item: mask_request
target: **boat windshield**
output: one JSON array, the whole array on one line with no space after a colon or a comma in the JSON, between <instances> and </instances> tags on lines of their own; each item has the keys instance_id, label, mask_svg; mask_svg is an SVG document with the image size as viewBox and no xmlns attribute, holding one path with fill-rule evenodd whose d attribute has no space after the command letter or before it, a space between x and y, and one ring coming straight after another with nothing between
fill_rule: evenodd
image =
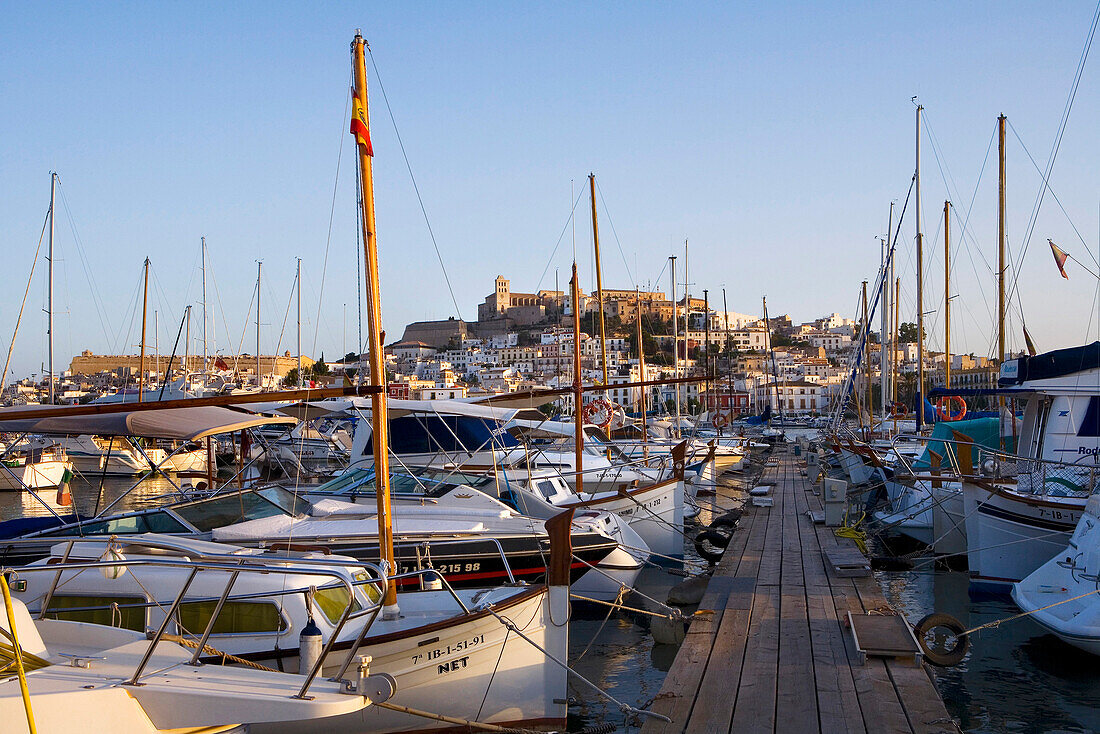
<instances>
[{"instance_id":1,"label":"boat windshield","mask_svg":"<svg viewBox=\"0 0 1100 734\"><path fill-rule=\"evenodd\" d=\"M124 535L144 533L186 533L191 531L167 512L160 510L156 511L138 513L100 520L85 521L80 523L75 523L41 533L43 537L59 537L101 535Z\"/></svg>"},{"instance_id":2,"label":"boat windshield","mask_svg":"<svg viewBox=\"0 0 1100 734\"><path fill-rule=\"evenodd\" d=\"M274 485L253 490L259 495L283 509L289 515L303 515L309 513L310 503L305 499L285 488L277 485Z\"/></svg>"},{"instance_id":3,"label":"boat windshield","mask_svg":"<svg viewBox=\"0 0 1100 734\"><path fill-rule=\"evenodd\" d=\"M282 515L291 514L278 505L255 492L247 491L173 506L171 510L202 532L206 532L240 522Z\"/></svg>"}]
</instances>

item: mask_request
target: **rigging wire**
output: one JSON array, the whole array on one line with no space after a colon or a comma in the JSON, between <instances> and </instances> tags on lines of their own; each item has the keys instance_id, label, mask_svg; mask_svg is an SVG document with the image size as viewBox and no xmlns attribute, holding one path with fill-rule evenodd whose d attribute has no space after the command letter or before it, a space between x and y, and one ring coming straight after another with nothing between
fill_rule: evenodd
<instances>
[{"instance_id":1,"label":"rigging wire","mask_svg":"<svg viewBox=\"0 0 1100 734\"><path fill-rule=\"evenodd\" d=\"M601 188L597 180L596 188L603 206L606 218L616 241L617 246L624 263L625 268L631 285L637 288L637 284L632 273L618 236L609 211Z\"/></svg>"},{"instance_id":2,"label":"rigging wire","mask_svg":"<svg viewBox=\"0 0 1100 734\"><path fill-rule=\"evenodd\" d=\"M1044 184L1058 205L1059 208L1065 216L1067 221L1078 237L1085 250L1096 265L1100 268L1100 263L1085 240L1053 189L1049 181L1043 178ZM1038 174L1043 177L1043 172L1040 168L1024 142L1010 120L1008 120L1008 124L1014 135Z\"/></svg>"},{"instance_id":3,"label":"rigging wire","mask_svg":"<svg viewBox=\"0 0 1100 734\"><path fill-rule=\"evenodd\" d=\"M78 257L81 263L100 322L105 337L110 343L110 336L108 332L108 320L106 316L107 311L104 306L95 281L91 276L90 265L87 260L82 241L76 229L74 218L68 205L66 196L60 175L56 178L61 200L76 244Z\"/></svg>"},{"instance_id":4,"label":"rigging wire","mask_svg":"<svg viewBox=\"0 0 1100 734\"><path fill-rule=\"evenodd\" d=\"M1041 177L1043 182L1039 189L1025 233L1023 247L1016 262L1012 285L1008 297L1009 301L1017 295L1019 279L1022 267L1045 195L1053 168L1079 87L1085 64L1093 42L1100 17L1100 2L1098 2L1094 12L1089 31L1062 115L1056 136L1049 155L1045 174Z\"/></svg>"},{"instance_id":5,"label":"rigging wire","mask_svg":"<svg viewBox=\"0 0 1100 734\"><path fill-rule=\"evenodd\" d=\"M5 385L8 373L18 331L33 278L35 267L38 261L48 222L51 214L48 207L47 213L44 219L37 248L33 259L24 294L16 321L12 338L10 343L4 368L2 373L0 373L0 392L2 392Z\"/></svg>"},{"instance_id":6,"label":"rigging wire","mask_svg":"<svg viewBox=\"0 0 1100 734\"><path fill-rule=\"evenodd\" d=\"M990 137L985 156L974 187L966 213L960 228L959 239L965 247L976 280L981 281L973 256L973 250L977 250L991 277L995 275L994 269L985 257L984 253L968 226L978 190L996 134L996 126L994 126ZM961 195L948 166L940 152L938 142L926 113L924 120L928 138L942 178L951 200L962 200ZM978 288L990 322L994 321L993 312L985 288Z\"/></svg>"},{"instance_id":7,"label":"rigging wire","mask_svg":"<svg viewBox=\"0 0 1100 734\"><path fill-rule=\"evenodd\" d=\"M583 195L583 187L575 199L569 216L561 231L545 267L535 287L534 292L538 292L551 264L565 234L568 229L575 214L575 209Z\"/></svg>"},{"instance_id":8,"label":"rigging wire","mask_svg":"<svg viewBox=\"0 0 1100 734\"><path fill-rule=\"evenodd\" d=\"M322 301L327 271L327 265L332 237L332 232L342 158L342 153L346 136L344 131L348 129L348 114L351 97L350 93L345 100L345 106L340 131L337 162L326 240L317 305L317 320L319 324L322 307ZM317 332L315 329L312 349L312 353L317 354ZM353 76L353 70L349 67L349 86L350 88Z\"/></svg>"},{"instance_id":9,"label":"rigging wire","mask_svg":"<svg viewBox=\"0 0 1100 734\"><path fill-rule=\"evenodd\" d=\"M376 79L388 112L417 198L439 263L458 318L462 320L461 310L454 292L448 272L443 260L425 205L417 184L395 117L379 73L376 62L369 44L365 44L369 56L374 70Z\"/></svg>"}]
</instances>

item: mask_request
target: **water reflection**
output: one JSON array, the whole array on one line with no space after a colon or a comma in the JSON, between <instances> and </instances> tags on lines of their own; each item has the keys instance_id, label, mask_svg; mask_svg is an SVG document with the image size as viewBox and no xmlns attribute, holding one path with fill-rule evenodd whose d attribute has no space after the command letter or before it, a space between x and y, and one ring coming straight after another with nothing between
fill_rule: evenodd
<instances>
[{"instance_id":1,"label":"water reflection","mask_svg":"<svg viewBox=\"0 0 1100 734\"><path fill-rule=\"evenodd\" d=\"M949 710L965 731L983 734L997 732L1077 732L1100 731L1100 668L1095 657L1065 644L1025 617L974 633L969 654L960 666L937 671L937 685ZM889 601L913 622L933 611L950 613L969 628L1004 619L1020 612L1008 597L971 597L968 592L969 580L965 571L927 568L913 572L876 574Z\"/></svg>"},{"instance_id":2,"label":"water reflection","mask_svg":"<svg viewBox=\"0 0 1100 734\"><path fill-rule=\"evenodd\" d=\"M165 495L173 495L180 480L171 481L162 475L142 481L127 494L138 478L106 477L102 483L74 477L70 485L72 505L67 507L58 503L58 492L54 489L39 491L33 494L29 492L0 492L0 520L22 517L38 517L52 515L51 511L61 515L77 512L83 517L91 517L121 497L123 498L111 511L116 512L163 504Z\"/></svg>"}]
</instances>

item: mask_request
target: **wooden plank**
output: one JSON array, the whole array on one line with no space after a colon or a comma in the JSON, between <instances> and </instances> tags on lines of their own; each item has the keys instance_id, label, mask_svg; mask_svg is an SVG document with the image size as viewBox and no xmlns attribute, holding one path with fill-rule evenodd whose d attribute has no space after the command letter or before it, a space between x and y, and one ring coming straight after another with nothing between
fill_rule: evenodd
<instances>
[{"instance_id":1,"label":"wooden plank","mask_svg":"<svg viewBox=\"0 0 1100 734\"><path fill-rule=\"evenodd\" d=\"M697 699L685 731L724 734L729 731L736 702L730 693L737 691L744 664L755 584L752 578L736 578L734 587L730 590L709 663L697 693Z\"/></svg>"},{"instance_id":2,"label":"wooden plank","mask_svg":"<svg viewBox=\"0 0 1100 734\"><path fill-rule=\"evenodd\" d=\"M820 499L796 490L796 504L803 555L803 568L806 587L807 608L812 644L814 672L820 729L824 734L859 733L866 732L845 645L845 632L837 617L816 531L814 525L806 515L812 501L820 504Z\"/></svg>"},{"instance_id":3,"label":"wooden plank","mask_svg":"<svg viewBox=\"0 0 1100 734\"><path fill-rule=\"evenodd\" d=\"M779 622L780 598L781 591L779 585L758 585L754 598L744 662L736 695L731 732L760 731L775 731L775 715L780 626Z\"/></svg>"},{"instance_id":4,"label":"wooden plank","mask_svg":"<svg viewBox=\"0 0 1100 734\"><path fill-rule=\"evenodd\" d=\"M776 732L805 732L819 730L819 722L813 654L804 586L784 584L781 588L780 630L776 702Z\"/></svg>"},{"instance_id":5,"label":"wooden plank","mask_svg":"<svg viewBox=\"0 0 1100 734\"><path fill-rule=\"evenodd\" d=\"M683 731L695 702L697 691L714 645L714 635L720 624L722 609L717 609L710 615L703 615L693 621L671 668L664 681L660 692L650 707L651 711L665 715L671 719L671 723L648 718L642 732L657 734L666 734Z\"/></svg>"}]
</instances>

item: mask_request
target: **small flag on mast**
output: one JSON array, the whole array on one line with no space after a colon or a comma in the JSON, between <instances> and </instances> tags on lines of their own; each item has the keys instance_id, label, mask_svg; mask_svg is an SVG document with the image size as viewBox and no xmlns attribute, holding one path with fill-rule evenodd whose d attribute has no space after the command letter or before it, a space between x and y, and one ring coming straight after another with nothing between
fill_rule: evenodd
<instances>
[{"instance_id":1,"label":"small flag on mast","mask_svg":"<svg viewBox=\"0 0 1100 734\"><path fill-rule=\"evenodd\" d=\"M1048 242L1050 245L1054 259L1062 277L1067 280L1069 278L1063 266L1068 258L1068 254L1059 248L1052 240L1048 238Z\"/></svg>"},{"instance_id":2,"label":"small flag on mast","mask_svg":"<svg viewBox=\"0 0 1100 734\"><path fill-rule=\"evenodd\" d=\"M356 90L351 88L353 107L350 128L350 132L356 137L358 145L362 146L366 155L373 157L373 152L369 130L369 124L366 105L364 100L357 95Z\"/></svg>"}]
</instances>

